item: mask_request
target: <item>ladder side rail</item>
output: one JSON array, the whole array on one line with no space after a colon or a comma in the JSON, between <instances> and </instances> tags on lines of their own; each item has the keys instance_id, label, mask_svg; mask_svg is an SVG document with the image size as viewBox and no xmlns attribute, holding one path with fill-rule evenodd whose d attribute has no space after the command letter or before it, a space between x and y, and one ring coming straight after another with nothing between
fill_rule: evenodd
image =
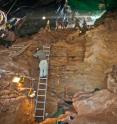
<instances>
[{"instance_id":1,"label":"ladder side rail","mask_svg":"<svg viewBox=\"0 0 117 124\"><path fill-rule=\"evenodd\" d=\"M44 109L43 114L45 118L45 116L46 104L47 92L48 80L47 78L46 84L47 82L46 88L45 95L46 93L45 98Z\"/></svg>"},{"instance_id":2,"label":"ladder side rail","mask_svg":"<svg viewBox=\"0 0 117 124\"><path fill-rule=\"evenodd\" d=\"M48 87L48 74L46 78L42 79L40 78L40 75L39 75L39 82L38 82L38 87L37 87L36 106L35 106L35 117L40 117L40 118L43 118L43 121L45 117L45 110L46 110L47 87ZM43 107L37 107L39 102L39 89L42 89L40 88L41 86L40 85L42 85L43 83L41 83L41 80L45 80L45 83L44 84L45 84L45 88L43 88L45 90L44 95L42 95L44 97L43 100L40 103L42 103L43 104ZM47 46L45 45L43 46L43 51L45 51L46 54L47 60L48 61L48 65L49 65L49 57L50 57L50 46ZM40 109L43 111L43 115L42 116L38 116L38 115L36 116L36 111ZM48 69L49 70L49 69ZM41 96L41 95L40 95Z\"/></svg>"}]
</instances>

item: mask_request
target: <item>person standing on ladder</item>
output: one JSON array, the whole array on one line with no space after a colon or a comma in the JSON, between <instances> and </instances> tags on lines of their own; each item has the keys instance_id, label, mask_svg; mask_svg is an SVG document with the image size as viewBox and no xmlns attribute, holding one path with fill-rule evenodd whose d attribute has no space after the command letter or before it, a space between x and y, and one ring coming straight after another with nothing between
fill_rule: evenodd
<instances>
[{"instance_id":1,"label":"person standing on ladder","mask_svg":"<svg viewBox=\"0 0 117 124\"><path fill-rule=\"evenodd\" d=\"M37 50L35 54L33 54L34 57L38 57L40 61L39 65L40 71L40 77L46 77L48 74L48 63L46 58L46 54L43 50L39 50L37 47Z\"/></svg>"}]
</instances>

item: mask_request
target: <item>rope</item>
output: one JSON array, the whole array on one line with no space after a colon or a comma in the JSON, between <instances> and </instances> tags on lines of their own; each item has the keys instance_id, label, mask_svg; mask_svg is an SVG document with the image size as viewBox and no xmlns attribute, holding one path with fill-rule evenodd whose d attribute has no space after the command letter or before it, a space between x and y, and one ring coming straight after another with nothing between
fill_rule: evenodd
<instances>
[{"instance_id":1,"label":"rope","mask_svg":"<svg viewBox=\"0 0 117 124\"><path fill-rule=\"evenodd\" d=\"M9 13L17 2L19 0L15 0L14 2L8 11L6 15L10 14Z\"/></svg>"}]
</instances>

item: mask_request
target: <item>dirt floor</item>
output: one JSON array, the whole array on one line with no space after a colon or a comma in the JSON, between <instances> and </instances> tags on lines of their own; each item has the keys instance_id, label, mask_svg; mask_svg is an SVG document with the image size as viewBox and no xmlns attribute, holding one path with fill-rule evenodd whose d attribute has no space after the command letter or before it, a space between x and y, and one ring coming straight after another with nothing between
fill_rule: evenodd
<instances>
[{"instance_id":1,"label":"dirt floor","mask_svg":"<svg viewBox=\"0 0 117 124\"><path fill-rule=\"evenodd\" d=\"M23 87L28 86L32 83L34 84L35 91L37 86L38 81L39 69L38 67L39 61L37 58L33 57L33 55L38 47L40 48L44 45L47 44L51 45L51 50L49 70L49 79L47 97L46 113L50 116L57 111L58 103L62 103L64 110L71 110L73 106L65 104L65 100L71 101L73 96L76 92L80 90L87 91L92 91L96 88L101 89L106 88L106 74L107 70L113 66L111 65L117 64L117 27L117 18L113 19L113 18L108 17L103 24L91 30L86 32L86 34L80 35L78 31L74 30L65 30L53 31L49 32L42 30L32 36L29 36L25 38L19 38L13 46L8 49L0 46L0 67L3 71L1 75L0 82L0 124L32 124L36 123L34 119L34 105L35 101L30 99L27 97L28 91L19 91L17 85L12 82L12 78L17 75L23 75L27 76ZM81 124L88 117L81 117ZM33 81L27 78L30 77L36 80ZM103 123L100 124L108 124L105 122ZM98 118L94 119L94 120L98 120ZM116 123L114 119L114 124ZM76 122L73 123L76 124Z\"/></svg>"}]
</instances>

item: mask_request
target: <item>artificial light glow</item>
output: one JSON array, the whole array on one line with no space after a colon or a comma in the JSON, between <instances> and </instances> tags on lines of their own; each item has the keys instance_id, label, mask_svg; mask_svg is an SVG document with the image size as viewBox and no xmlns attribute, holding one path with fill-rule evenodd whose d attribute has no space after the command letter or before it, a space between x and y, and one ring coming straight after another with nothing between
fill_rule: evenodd
<instances>
[{"instance_id":1,"label":"artificial light glow","mask_svg":"<svg viewBox=\"0 0 117 124\"><path fill-rule=\"evenodd\" d=\"M35 97L36 93L36 91L33 91L31 94L30 92L28 96L31 98Z\"/></svg>"},{"instance_id":2,"label":"artificial light glow","mask_svg":"<svg viewBox=\"0 0 117 124\"><path fill-rule=\"evenodd\" d=\"M20 81L20 77L14 77L12 81L14 83L19 83Z\"/></svg>"},{"instance_id":3,"label":"artificial light glow","mask_svg":"<svg viewBox=\"0 0 117 124\"><path fill-rule=\"evenodd\" d=\"M44 16L41 18L44 20L47 18Z\"/></svg>"},{"instance_id":4,"label":"artificial light glow","mask_svg":"<svg viewBox=\"0 0 117 124\"><path fill-rule=\"evenodd\" d=\"M23 86L19 81L18 85L18 89L21 89Z\"/></svg>"}]
</instances>

